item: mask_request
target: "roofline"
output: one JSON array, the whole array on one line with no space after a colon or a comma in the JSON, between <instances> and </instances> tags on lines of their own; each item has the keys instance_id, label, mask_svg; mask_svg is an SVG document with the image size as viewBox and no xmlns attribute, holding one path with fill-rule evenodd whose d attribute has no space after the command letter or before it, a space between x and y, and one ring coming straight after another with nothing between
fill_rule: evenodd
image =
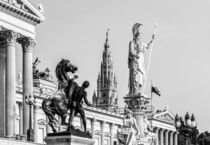
<instances>
[{"instance_id":1,"label":"roofline","mask_svg":"<svg viewBox=\"0 0 210 145\"><path fill-rule=\"evenodd\" d=\"M42 20L42 22L46 19L44 15L37 10L30 2L26 0L21 0L27 4L28 7L29 5L29 9L30 7L33 11L34 13L35 11L36 16L37 14L40 19L41 22Z\"/></svg>"}]
</instances>

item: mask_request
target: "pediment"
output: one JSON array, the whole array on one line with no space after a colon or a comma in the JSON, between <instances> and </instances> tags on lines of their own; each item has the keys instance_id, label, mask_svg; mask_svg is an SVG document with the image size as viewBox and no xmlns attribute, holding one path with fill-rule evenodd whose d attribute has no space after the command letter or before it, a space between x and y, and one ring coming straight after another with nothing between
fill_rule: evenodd
<instances>
[{"instance_id":1,"label":"pediment","mask_svg":"<svg viewBox=\"0 0 210 145\"><path fill-rule=\"evenodd\" d=\"M41 21L44 21L45 19L45 18L39 10L34 7L31 3L26 0L0 0L0 1L2 4L6 4L8 8L9 6L10 8L15 10L16 11L14 12L19 11L19 13L24 13L29 15Z\"/></svg>"},{"instance_id":2,"label":"pediment","mask_svg":"<svg viewBox=\"0 0 210 145\"><path fill-rule=\"evenodd\" d=\"M154 115L154 119L165 122L172 124L174 123L174 116L170 111L166 110L166 111L161 112Z\"/></svg>"}]
</instances>

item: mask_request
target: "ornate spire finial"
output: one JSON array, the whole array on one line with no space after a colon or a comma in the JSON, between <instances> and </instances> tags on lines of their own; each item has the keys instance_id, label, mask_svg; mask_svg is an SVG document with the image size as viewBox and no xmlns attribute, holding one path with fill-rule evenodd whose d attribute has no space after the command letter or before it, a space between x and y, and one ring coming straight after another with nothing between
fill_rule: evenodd
<instances>
[{"instance_id":1,"label":"ornate spire finial","mask_svg":"<svg viewBox=\"0 0 210 145\"><path fill-rule=\"evenodd\" d=\"M110 29L108 27L106 34L106 41L108 41L108 33Z\"/></svg>"},{"instance_id":2,"label":"ornate spire finial","mask_svg":"<svg viewBox=\"0 0 210 145\"><path fill-rule=\"evenodd\" d=\"M106 49L109 48L109 43L108 40L109 42L108 37L108 33L110 29L108 28L106 33L106 37L105 46Z\"/></svg>"}]
</instances>

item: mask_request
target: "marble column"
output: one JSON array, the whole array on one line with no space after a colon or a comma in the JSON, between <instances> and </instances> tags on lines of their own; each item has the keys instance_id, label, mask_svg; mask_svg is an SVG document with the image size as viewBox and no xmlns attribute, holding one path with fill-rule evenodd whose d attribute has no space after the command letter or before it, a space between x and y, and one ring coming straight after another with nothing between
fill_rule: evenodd
<instances>
[{"instance_id":1,"label":"marble column","mask_svg":"<svg viewBox=\"0 0 210 145\"><path fill-rule=\"evenodd\" d=\"M101 124L101 145L104 145L104 131L105 125L105 121L102 121Z\"/></svg>"},{"instance_id":2,"label":"marble column","mask_svg":"<svg viewBox=\"0 0 210 145\"><path fill-rule=\"evenodd\" d=\"M156 135L156 137L157 137L155 141L155 145L159 145L159 141L158 134L159 129L157 128L156 127L154 131Z\"/></svg>"},{"instance_id":3,"label":"marble column","mask_svg":"<svg viewBox=\"0 0 210 145\"><path fill-rule=\"evenodd\" d=\"M178 133L176 131L174 134L174 145L178 145Z\"/></svg>"},{"instance_id":4,"label":"marble column","mask_svg":"<svg viewBox=\"0 0 210 145\"><path fill-rule=\"evenodd\" d=\"M160 131L160 145L164 145L164 130L162 128Z\"/></svg>"},{"instance_id":5,"label":"marble column","mask_svg":"<svg viewBox=\"0 0 210 145\"><path fill-rule=\"evenodd\" d=\"M94 116L93 119L91 121L91 125L92 135L92 139L95 139L95 124L96 120Z\"/></svg>"},{"instance_id":6,"label":"marble column","mask_svg":"<svg viewBox=\"0 0 210 145\"><path fill-rule=\"evenodd\" d=\"M41 109L39 106L35 105L34 108L34 125L33 123L34 127L34 142L37 143L38 141L38 120L37 116L38 114L38 110Z\"/></svg>"},{"instance_id":7,"label":"marble column","mask_svg":"<svg viewBox=\"0 0 210 145\"><path fill-rule=\"evenodd\" d=\"M15 52L16 40L18 36L18 34L12 31L8 30L4 31L3 30L3 35L5 38L7 47L6 48L6 84L5 99L5 103L6 121L6 131L5 133L6 137L13 137L15 133L15 116L16 114L15 109L16 97L15 99L16 93L16 65Z\"/></svg>"},{"instance_id":8,"label":"marble column","mask_svg":"<svg viewBox=\"0 0 210 145\"><path fill-rule=\"evenodd\" d=\"M28 37L22 37L24 38L19 38L18 41L22 46L23 50L23 134L26 134L29 127L29 104L28 106L25 102L25 96L27 96L31 95L33 98L33 78L32 65L32 61L33 57L32 54L33 48L35 45L35 41L32 39ZM32 119L33 121L33 117L32 115Z\"/></svg>"},{"instance_id":9,"label":"marble column","mask_svg":"<svg viewBox=\"0 0 210 145\"><path fill-rule=\"evenodd\" d=\"M173 145L173 132L171 130L170 135L170 145Z\"/></svg>"},{"instance_id":10,"label":"marble column","mask_svg":"<svg viewBox=\"0 0 210 145\"><path fill-rule=\"evenodd\" d=\"M19 104L20 116L19 114L20 118L19 127L19 131L20 135L23 135L23 120L22 122L23 118L23 104L21 103Z\"/></svg>"},{"instance_id":11,"label":"marble column","mask_svg":"<svg viewBox=\"0 0 210 145\"><path fill-rule=\"evenodd\" d=\"M110 135L111 133L110 141L110 145L114 144L113 141L114 133L113 135L114 129L114 125L116 124L111 123L110 126Z\"/></svg>"},{"instance_id":12,"label":"marble column","mask_svg":"<svg viewBox=\"0 0 210 145\"><path fill-rule=\"evenodd\" d=\"M0 45L0 115L1 113L0 117L3 118L5 118L5 102L4 104L5 100L5 76L6 60L6 44L5 42L1 42ZM5 119L0 119L0 136L3 137L5 136Z\"/></svg>"},{"instance_id":13,"label":"marble column","mask_svg":"<svg viewBox=\"0 0 210 145\"><path fill-rule=\"evenodd\" d=\"M165 145L168 145L168 140L169 142L168 136L168 132L169 134L168 130L165 130L165 138L164 136L165 140Z\"/></svg>"}]
</instances>

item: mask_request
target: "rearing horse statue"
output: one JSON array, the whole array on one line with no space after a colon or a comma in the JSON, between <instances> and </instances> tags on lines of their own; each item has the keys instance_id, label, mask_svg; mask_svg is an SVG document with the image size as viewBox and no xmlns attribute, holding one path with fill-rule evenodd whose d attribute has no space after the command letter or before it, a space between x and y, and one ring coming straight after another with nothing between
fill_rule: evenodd
<instances>
[{"instance_id":1,"label":"rearing horse statue","mask_svg":"<svg viewBox=\"0 0 210 145\"><path fill-rule=\"evenodd\" d=\"M58 80L58 89L53 95L48 98L43 100L42 104L42 108L46 115L49 119L49 123L48 123L51 127L54 133L58 131L54 128L54 124L58 124L58 120L55 118L55 114L59 115L61 118L61 125L70 125L65 121L66 119L68 110L69 110L71 102L71 97L74 91L75 87L78 87L77 83L73 81L78 77L75 74L74 78L70 78L67 73L71 72L73 74L77 71L77 67L70 62L69 60L63 59L58 63L58 64L56 67L56 76Z\"/></svg>"}]
</instances>

